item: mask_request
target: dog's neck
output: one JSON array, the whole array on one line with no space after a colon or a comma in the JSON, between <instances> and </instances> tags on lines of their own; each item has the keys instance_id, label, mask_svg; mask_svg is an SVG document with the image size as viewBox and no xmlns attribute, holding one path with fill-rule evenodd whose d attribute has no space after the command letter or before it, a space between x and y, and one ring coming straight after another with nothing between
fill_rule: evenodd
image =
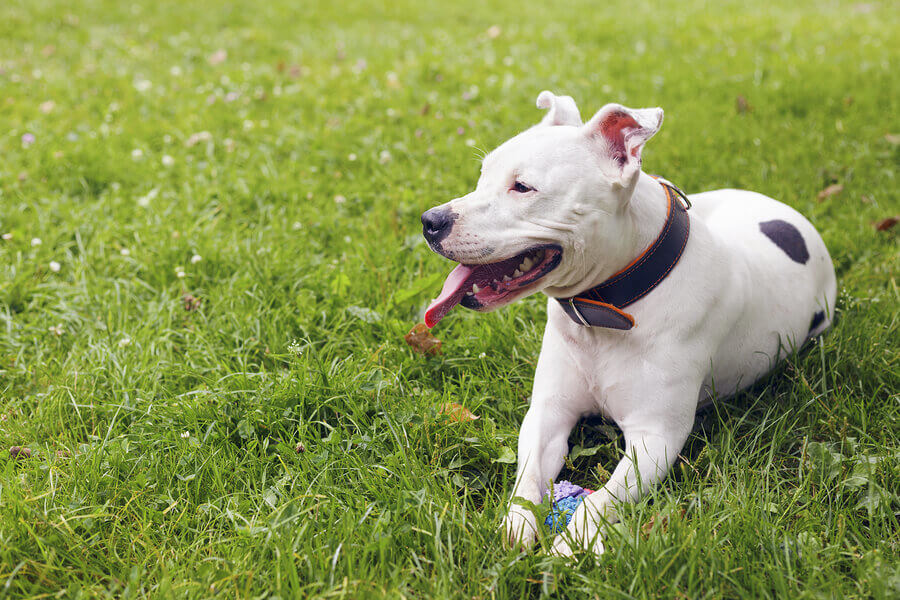
<instances>
[{"instance_id":1,"label":"dog's neck","mask_svg":"<svg viewBox=\"0 0 900 600\"><path fill-rule=\"evenodd\" d=\"M621 225L615 240L608 240L600 248L585 247L584 252L588 273L579 276L577 281L567 282L559 287L545 289L546 294L553 297L569 297L575 295L598 285L628 265L648 248L659 235L665 223L668 209L668 199L662 185L649 175L640 172L631 197L621 216Z\"/></svg>"},{"instance_id":2,"label":"dog's neck","mask_svg":"<svg viewBox=\"0 0 900 600\"><path fill-rule=\"evenodd\" d=\"M657 180L641 171L631 199L625 210L626 227L622 232L622 253L606 264L597 281L593 282L589 288L600 283L626 266L643 253L658 237L665 224L669 204L668 197L663 187Z\"/></svg>"}]
</instances>

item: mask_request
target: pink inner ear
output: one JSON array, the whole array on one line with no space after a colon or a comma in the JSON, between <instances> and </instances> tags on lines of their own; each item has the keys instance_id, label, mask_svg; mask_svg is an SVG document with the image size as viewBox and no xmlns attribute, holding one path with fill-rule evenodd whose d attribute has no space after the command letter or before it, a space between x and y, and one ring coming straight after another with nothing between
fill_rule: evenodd
<instances>
[{"instance_id":1,"label":"pink inner ear","mask_svg":"<svg viewBox=\"0 0 900 600\"><path fill-rule=\"evenodd\" d=\"M634 118L625 112L619 111L614 111L604 117L599 126L599 130L601 134L608 142L611 156L621 164L624 164L628 159L625 142L625 129L638 129L641 127Z\"/></svg>"}]
</instances>

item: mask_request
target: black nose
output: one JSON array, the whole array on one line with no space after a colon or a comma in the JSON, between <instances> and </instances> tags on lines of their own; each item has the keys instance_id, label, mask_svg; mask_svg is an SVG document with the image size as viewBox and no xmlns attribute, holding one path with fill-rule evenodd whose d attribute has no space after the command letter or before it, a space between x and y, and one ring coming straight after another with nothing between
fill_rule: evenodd
<instances>
[{"instance_id":1,"label":"black nose","mask_svg":"<svg viewBox=\"0 0 900 600\"><path fill-rule=\"evenodd\" d=\"M435 208L424 212L421 218L423 226L423 235L430 244L437 244L449 235L453 224L456 218L456 214L446 209L439 209Z\"/></svg>"}]
</instances>

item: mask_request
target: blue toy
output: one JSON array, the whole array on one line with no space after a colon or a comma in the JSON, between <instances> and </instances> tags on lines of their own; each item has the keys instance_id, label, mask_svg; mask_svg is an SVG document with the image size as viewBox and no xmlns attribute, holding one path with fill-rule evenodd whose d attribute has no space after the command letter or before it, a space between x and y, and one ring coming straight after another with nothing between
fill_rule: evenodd
<instances>
[{"instance_id":1,"label":"blue toy","mask_svg":"<svg viewBox=\"0 0 900 600\"><path fill-rule=\"evenodd\" d=\"M550 513L545 520L545 525L549 527L551 533L560 533L569 523L575 510L588 495L594 491L575 485L568 481L559 481L553 485L553 496Z\"/></svg>"}]
</instances>

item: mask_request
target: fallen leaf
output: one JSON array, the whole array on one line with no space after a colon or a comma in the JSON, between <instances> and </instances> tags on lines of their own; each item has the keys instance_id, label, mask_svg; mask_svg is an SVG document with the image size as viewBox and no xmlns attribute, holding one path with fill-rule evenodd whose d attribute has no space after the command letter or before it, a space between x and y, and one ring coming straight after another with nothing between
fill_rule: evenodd
<instances>
[{"instance_id":1,"label":"fallen leaf","mask_svg":"<svg viewBox=\"0 0 900 600\"><path fill-rule=\"evenodd\" d=\"M886 231L894 227L900 220L900 215L894 215L896 216L889 217L873 223L873 225L877 231Z\"/></svg>"},{"instance_id":2,"label":"fallen leaf","mask_svg":"<svg viewBox=\"0 0 900 600\"><path fill-rule=\"evenodd\" d=\"M201 300L198 298L190 294L185 294L183 297L184 310L188 312L193 311L199 308L201 304Z\"/></svg>"},{"instance_id":3,"label":"fallen leaf","mask_svg":"<svg viewBox=\"0 0 900 600\"><path fill-rule=\"evenodd\" d=\"M409 333L404 336L406 342L415 352L433 356L441 354L441 341L435 337L424 323L419 323L412 328Z\"/></svg>"},{"instance_id":4,"label":"fallen leaf","mask_svg":"<svg viewBox=\"0 0 900 600\"><path fill-rule=\"evenodd\" d=\"M10 457L16 459L26 459L32 457L32 452L29 448L17 446L13 446L9 448Z\"/></svg>"},{"instance_id":5,"label":"fallen leaf","mask_svg":"<svg viewBox=\"0 0 900 600\"><path fill-rule=\"evenodd\" d=\"M641 528L643 536L646 538L653 529L657 521L657 515L652 515L649 521L642 526ZM663 533L667 532L669 517L668 515L662 515L659 522L659 525ZM686 509L682 506L678 511L678 515L683 519L686 513Z\"/></svg>"},{"instance_id":6,"label":"fallen leaf","mask_svg":"<svg viewBox=\"0 0 900 600\"><path fill-rule=\"evenodd\" d=\"M831 184L822 190L818 193L817 198L820 201L840 193L845 187L841 184Z\"/></svg>"},{"instance_id":7,"label":"fallen leaf","mask_svg":"<svg viewBox=\"0 0 900 600\"><path fill-rule=\"evenodd\" d=\"M447 415L450 420L460 422L476 420L480 418L464 407L456 403L449 402L442 405L439 410L439 414Z\"/></svg>"},{"instance_id":8,"label":"fallen leaf","mask_svg":"<svg viewBox=\"0 0 900 600\"><path fill-rule=\"evenodd\" d=\"M897 145L900 144L900 134L891 134L889 133L884 136L885 140L886 140L893 145Z\"/></svg>"},{"instance_id":9,"label":"fallen leaf","mask_svg":"<svg viewBox=\"0 0 900 600\"><path fill-rule=\"evenodd\" d=\"M744 114L751 111L752 108L746 98L742 95L738 95L736 99L736 109L739 114Z\"/></svg>"}]
</instances>

